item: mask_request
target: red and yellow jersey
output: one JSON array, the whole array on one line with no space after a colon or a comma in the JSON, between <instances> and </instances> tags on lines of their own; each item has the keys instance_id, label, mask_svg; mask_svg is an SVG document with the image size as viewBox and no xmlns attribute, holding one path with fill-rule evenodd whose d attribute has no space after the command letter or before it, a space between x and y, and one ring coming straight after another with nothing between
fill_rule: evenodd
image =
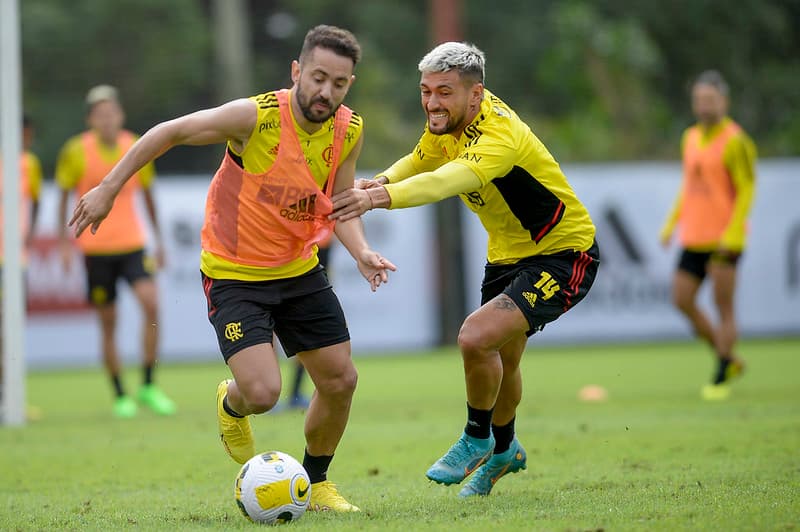
<instances>
[{"instance_id":1,"label":"red and yellow jersey","mask_svg":"<svg viewBox=\"0 0 800 532\"><path fill-rule=\"evenodd\" d=\"M298 220L309 214L312 206L318 211L320 206L310 205L306 198L319 195L296 192L304 187L290 186L282 180L293 176L269 176L280 154L284 157L293 155L300 167L297 171L305 173L305 167L317 190L324 190L337 164L348 157L363 132L363 119L352 111L343 130L340 152L336 161L334 145L335 117L331 117L318 131L309 134L299 126L291 113L291 105L287 109L286 119L292 126L292 130L283 130L277 90L250 98L257 106L257 122L243 151L238 154L230 144L220 169L209 190L204 228L205 237L201 259L201 270L210 278L252 281L271 280L298 276L310 270L318 264L315 245L309 254L300 250L289 260L275 263L263 256L251 234L263 230L269 232L268 237L274 239L285 233L284 237L297 241L298 237L281 230L278 223L270 223L271 227L242 233L241 215L258 217L261 203L270 205L285 204L285 217L293 217ZM223 192L235 185L235 202L227 201L238 210L222 209L220 204L226 196ZM216 242L210 237L214 226L221 228L227 224L231 231L218 230ZM224 233L238 235L236 245L229 239L226 245ZM249 239L251 244L242 248L239 238ZM238 165L240 170L237 178L230 165ZM253 194L241 194L250 189L257 191ZM219 174L226 169L224 177Z\"/></svg>"},{"instance_id":2,"label":"red and yellow jersey","mask_svg":"<svg viewBox=\"0 0 800 532\"><path fill-rule=\"evenodd\" d=\"M477 215L488 234L487 260L493 264L509 264L531 256L556 253L568 250L587 251L594 243L595 227L587 210L577 197L554 158L525 122L499 98L486 89L480 111L458 139L450 135L436 135L429 132L427 126L414 151L382 173L390 180L386 188L391 198L391 208L400 208L434 202L457 192L467 207ZM472 172L463 172L464 166Z\"/></svg>"},{"instance_id":3,"label":"red and yellow jersey","mask_svg":"<svg viewBox=\"0 0 800 532\"><path fill-rule=\"evenodd\" d=\"M143 224L136 205L136 194L143 188L149 188L154 180L155 172L153 163L148 163L130 179L125 184L116 198L112 209L95 234L85 231L78 239L78 245L86 255L112 255L130 252L144 247L146 238ZM74 190L78 196L82 196L92 188L98 185L136 141L136 136L128 131L121 131L114 146L106 146L93 131L88 131L70 139L60 153L56 168L56 182L62 190Z\"/></svg>"}]
</instances>

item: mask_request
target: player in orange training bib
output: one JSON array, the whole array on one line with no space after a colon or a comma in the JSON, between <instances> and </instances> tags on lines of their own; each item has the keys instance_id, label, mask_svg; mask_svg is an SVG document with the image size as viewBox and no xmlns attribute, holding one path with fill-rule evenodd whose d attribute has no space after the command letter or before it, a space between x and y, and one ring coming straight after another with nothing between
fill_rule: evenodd
<instances>
[{"instance_id":1,"label":"player in orange training bib","mask_svg":"<svg viewBox=\"0 0 800 532\"><path fill-rule=\"evenodd\" d=\"M676 306L688 319L695 333L709 344L717 357L717 369L710 383L702 388L702 398L709 400L725 400L730 394L729 381L743 371L744 363L734 352L737 335L734 304L737 264L745 248L746 224L754 196L756 147L741 127L727 116L729 87L717 71L705 71L693 83L691 97L693 111L699 122L685 131L682 139L683 179L680 191L659 235L663 245L668 245L677 225L678 240L683 248L673 283L673 298ZM707 275L711 278L719 322L716 327L696 303L696 296Z\"/></svg>"},{"instance_id":2,"label":"player in orange training bib","mask_svg":"<svg viewBox=\"0 0 800 532\"><path fill-rule=\"evenodd\" d=\"M87 228L100 229L122 187L141 167L172 146L226 143L227 150L209 189L201 237L202 249L200 263L209 319L217 332L219 347L234 379L221 381L217 389L217 410L220 438L225 449L236 462L244 463L256 453L249 415L271 410L282 392L280 369L272 343L275 332L287 355L300 358L316 388L305 418L306 449L303 464L312 482L310 508L314 510L359 511L343 498L326 473L346 426L358 375L351 359L350 338L344 314L317 258L318 245L334 231L373 290L386 281L394 265L367 246L360 218L336 223L327 217L332 211L331 195L353 187L356 163L363 141L363 119L342 103L353 81L355 67L360 58L360 45L350 32L333 26L317 26L307 33L299 59L291 63L292 89L267 92L164 122L150 129L99 185L81 198L71 221L79 235Z\"/></svg>"}]
</instances>

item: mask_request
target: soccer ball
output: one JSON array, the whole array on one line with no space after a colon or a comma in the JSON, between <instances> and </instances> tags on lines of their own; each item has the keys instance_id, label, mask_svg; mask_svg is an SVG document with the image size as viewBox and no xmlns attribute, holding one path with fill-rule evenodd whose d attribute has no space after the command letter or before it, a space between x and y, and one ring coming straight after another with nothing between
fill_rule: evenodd
<instances>
[{"instance_id":1,"label":"soccer ball","mask_svg":"<svg viewBox=\"0 0 800 532\"><path fill-rule=\"evenodd\" d=\"M245 517L255 522L271 524L277 522L281 523L299 519L305 512L309 504L311 487L309 476L301 464L294 457L279 451L271 451L256 455L247 461L240 470L235 480L235 497L237 505Z\"/></svg>"}]
</instances>

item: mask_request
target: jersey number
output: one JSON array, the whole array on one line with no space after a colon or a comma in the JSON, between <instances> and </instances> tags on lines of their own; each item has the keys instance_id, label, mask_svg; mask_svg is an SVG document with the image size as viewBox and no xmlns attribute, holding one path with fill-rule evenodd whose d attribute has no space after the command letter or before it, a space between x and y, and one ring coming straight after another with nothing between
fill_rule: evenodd
<instances>
[{"instance_id":1,"label":"jersey number","mask_svg":"<svg viewBox=\"0 0 800 532\"><path fill-rule=\"evenodd\" d=\"M556 292L560 290L560 287L549 272L543 271L539 280L534 285L534 287L540 290L543 295L543 300L549 300Z\"/></svg>"}]
</instances>

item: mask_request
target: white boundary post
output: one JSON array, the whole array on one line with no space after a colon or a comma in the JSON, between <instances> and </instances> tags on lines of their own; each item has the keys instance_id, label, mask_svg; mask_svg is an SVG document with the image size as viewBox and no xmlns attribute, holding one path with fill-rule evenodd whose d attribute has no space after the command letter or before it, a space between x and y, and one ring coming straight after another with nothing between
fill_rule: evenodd
<instances>
[{"instance_id":1,"label":"white boundary post","mask_svg":"<svg viewBox=\"0 0 800 532\"><path fill-rule=\"evenodd\" d=\"M25 421L25 355L24 350L25 316L22 265L22 241L19 224L20 185L19 180L21 145L21 87L19 0L0 0L0 92L0 154L2 158L2 199L4 255L2 269L2 345L3 367L2 392L2 423L9 425L23 425Z\"/></svg>"}]
</instances>

